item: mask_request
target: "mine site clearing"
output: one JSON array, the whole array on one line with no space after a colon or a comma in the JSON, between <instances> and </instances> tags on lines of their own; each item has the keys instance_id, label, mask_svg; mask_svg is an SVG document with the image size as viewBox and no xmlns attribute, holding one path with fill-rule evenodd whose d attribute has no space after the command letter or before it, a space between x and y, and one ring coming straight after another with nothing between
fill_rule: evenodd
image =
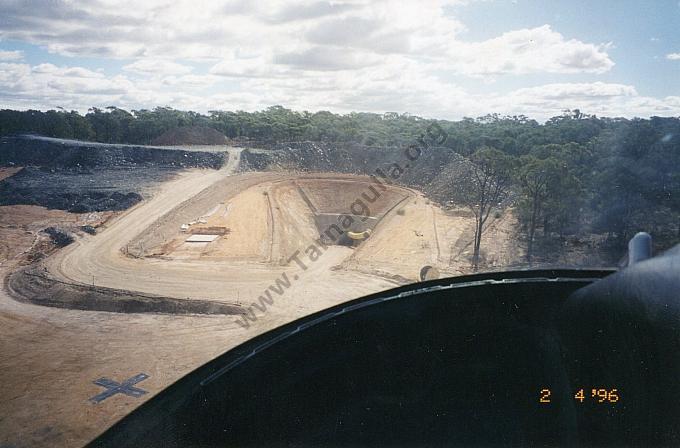
<instances>
[{"instance_id":1,"label":"mine site clearing","mask_svg":"<svg viewBox=\"0 0 680 448\"><path fill-rule=\"evenodd\" d=\"M3 206L0 221L2 239L0 272L6 287L0 291L0 322L2 362L1 382L10 392L3 404L0 433L12 434L26 446L71 446L84 444L140 404L193 369L255 335L305 315L363 295L418 280L423 266L435 266L442 276L467 272L474 219L462 209L443 209L414 188L393 184L380 188L366 175L317 171L304 173L277 168L263 171L242 169L240 149L225 148L228 162L218 169L188 167L162 175L157 183L144 184L144 199L126 210L72 213L29 205ZM99 377L128 378L140 372L148 374L143 398L117 396L95 406L87 400L101 390L91 382ZM490 221L487 258L509 256L511 215ZM75 241L62 248L52 248L42 229L53 225L75 237ZM350 217L355 221L344 234L330 238L324 233L336 223ZM123 312L134 308L105 308L123 297L132 301L143 312ZM284 273L291 284L280 296L270 288ZM22 174L18 166L0 171L7 179ZM267 290L273 299L269 305L258 300ZM97 177L99 167L81 175ZM86 228L96 229L95 235L81 230ZM243 320L249 312L255 319Z\"/></svg>"},{"instance_id":2,"label":"mine site clearing","mask_svg":"<svg viewBox=\"0 0 680 448\"><path fill-rule=\"evenodd\" d=\"M371 203L361 197L373 185L367 176L327 174L293 175L285 173L251 173L237 174L219 179L219 172L209 174L197 172L187 174L153 199L111 222L99 236L87 237L50 258L44 265L62 281L138 291L170 297L204 299L248 305L283 273L298 277L294 294L286 295L285 302L297 302L311 311L328 304L417 280L421 267L431 264L445 273L457 247L465 247L459 240L470 236L470 218L449 216L414 190L390 185ZM167 209L166 195L172 201L190 202L193 208L204 211L190 220L181 220L186 216L181 207L166 215L161 214ZM343 218L352 222L348 230L362 238L354 240L338 232ZM211 182L216 179L210 194L198 196L202 186ZM350 211L358 200L362 201L361 214ZM275 305L270 314L278 314Z\"/></svg>"}]
</instances>

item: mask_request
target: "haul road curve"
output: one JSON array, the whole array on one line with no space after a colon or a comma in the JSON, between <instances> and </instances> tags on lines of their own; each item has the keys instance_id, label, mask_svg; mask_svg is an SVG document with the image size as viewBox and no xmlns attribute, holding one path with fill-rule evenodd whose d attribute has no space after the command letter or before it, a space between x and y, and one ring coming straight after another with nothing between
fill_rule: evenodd
<instances>
[{"instance_id":1,"label":"haul road curve","mask_svg":"<svg viewBox=\"0 0 680 448\"><path fill-rule=\"evenodd\" d=\"M196 298L247 303L253 300L285 271L298 278L285 298L273 306L265 318L284 321L299 316L301 308L309 312L374 291L395 286L395 282L381 277L353 272L329 270L340 263L353 251L349 248L332 246L307 270L303 270L293 263L283 266L278 263L246 263L232 260L178 259L171 260L148 257L137 258L126 256L123 250L133 238L151 228L151 240L154 236L153 225L176 207L195 200L198 195L212 187L214 191L204 199L206 210L214 207L213 199L227 200L250 188L271 188L272 184L291 176L277 173L250 173L233 175L238 162L237 153L227 167L215 172L191 171L164 185L152 199L137 206L108 224L106 229L96 236L86 237L52 257L45 263L48 270L59 279L66 282L129 290L187 299ZM292 223L275 213L272 232L279 227L290 227ZM270 195L278 210L287 206L279 203L277 195ZM275 246L284 244L282 236L271 241ZM298 248L303 249L307 246L306 242ZM309 242L316 235L308 235Z\"/></svg>"}]
</instances>

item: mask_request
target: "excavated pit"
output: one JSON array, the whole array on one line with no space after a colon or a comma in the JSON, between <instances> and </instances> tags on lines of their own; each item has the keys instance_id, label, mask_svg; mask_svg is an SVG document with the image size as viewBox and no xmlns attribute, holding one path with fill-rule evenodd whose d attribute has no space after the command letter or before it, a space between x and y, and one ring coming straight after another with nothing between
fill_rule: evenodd
<instances>
[{"instance_id":1,"label":"excavated pit","mask_svg":"<svg viewBox=\"0 0 680 448\"><path fill-rule=\"evenodd\" d=\"M173 220L174 228L155 231L155 235L172 233L171 237L163 241L156 239L152 245L137 238L129 245L130 252L144 246L147 254L172 259L202 259L286 263L294 252L317 240L326 245L356 246L365 239L351 239L347 232L359 233L376 230L383 218L415 193L403 187L375 184L366 176L327 174L300 176L278 176L246 185L234 195L220 195L218 187L213 192L188 202L193 214L182 213L184 221ZM202 243L191 242L190 237L197 234L215 234L215 239Z\"/></svg>"},{"instance_id":2,"label":"excavated pit","mask_svg":"<svg viewBox=\"0 0 680 448\"><path fill-rule=\"evenodd\" d=\"M334 244L351 246L356 242L347 236L347 232L361 233L367 231L373 231L384 216L396 207L409 196L410 192L402 188L383 185L365 181L363 177L358 176L356 180L346 179L328 179L323 181L316 179L303 179L295 182L298 192L313 214L314 222L318 231L320 240L326 244Z\"/></svg>"}]
</instances>

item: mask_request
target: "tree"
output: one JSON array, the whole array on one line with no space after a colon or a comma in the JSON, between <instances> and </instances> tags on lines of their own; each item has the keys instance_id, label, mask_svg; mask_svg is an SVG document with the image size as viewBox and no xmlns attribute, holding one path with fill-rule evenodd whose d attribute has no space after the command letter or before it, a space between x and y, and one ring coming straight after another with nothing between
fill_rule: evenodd
<instances>
[{"instance_id":1,"label":"tree","mask_svg":"<svg viewBox=\"0 0 680 448\"><path fill-rule=\"evenodd\" d=\"M556 231L561 239L568 233L581 232L582 207L585 202L584 184L592 177L593 165L593 153L587 146L572 142L544 144L532 147L528 154L521 157L516 177L520 195L518 203L518 217L527 236L527 262L531 263L537 253L536 246L538 229L542 228L543 241L547 241ZM567 120L576 120L571 117Z\"/></svg>"},{"instance_id":2,"label":"tree","mask_svg":"<svg viewBox=\"0 0 680 448\"><path fill-rule=\"evenodd\" d=\"M555 187L560 181L561 173L558 161L554 158L540 159L532 155L521 156L520 167L517 177L521 188L522 198L520 205L521 215L524 219L528 237L527 252L527 262L531 264L533 253L533 247L536 229L543 216L547 200L551 194L558 195L559 191Z\"/></svg>"},{"instance_id":3,"label":"tree","mask_svg":"<svg viewBox=\"0 0 680 448\"><path fill-rule=\"evenodd\" d=\"M457 193L462 201L468 206L475 216L475 227L472 266L476 270L479 265L481 241L484 227L492 210L500 206L507 197L511 183L511 174L514 163L512 158L499 150L487 147L483 147L475 152L470 159L471 163L466 174L467 179L462 185L463 187Z\"/></svg>"}]
</instances>

